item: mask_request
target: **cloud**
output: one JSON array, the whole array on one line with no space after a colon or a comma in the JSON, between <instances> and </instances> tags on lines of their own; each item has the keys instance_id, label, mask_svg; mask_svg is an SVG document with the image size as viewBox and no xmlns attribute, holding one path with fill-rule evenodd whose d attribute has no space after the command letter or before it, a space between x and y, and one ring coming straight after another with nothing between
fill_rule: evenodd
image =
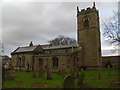
<instances>
[{"instance_id":1,"label":"cloud","mask_svg":"<svg viewBox=\"0 0 120 90\"><path fill-rule=\"evenodd\" d=\"M9 54L18 47L20 46L24 46L28 45L30 41L33 41L34 44L43 44L47 43L47 41L56 37L59 35L65 35L67 36L76 38L77 36L77 23L76 12L76 8L78 5L80 9L92 6L92 3L90 2L85 3L83 2L75 2L77 3L69 2L71 3L61 2L57 3L53 2L15 2L13 3L4 3L4 5L2 9L2 26L3 34L2 32L3 37L3 41L5 45L5 54ZM100 18L102 18L107 15L109 15L111 14L110 10L109 13L106 13L106 10L114 9L115 8L111 6L111 3L108 3L110 5L106 6L105 6L107 3L97 3L97 7L99 7L101 13L99 14L103 17ZM114 7L116 4L116 3L112 3Z\"/></svg>"}]
</instances>

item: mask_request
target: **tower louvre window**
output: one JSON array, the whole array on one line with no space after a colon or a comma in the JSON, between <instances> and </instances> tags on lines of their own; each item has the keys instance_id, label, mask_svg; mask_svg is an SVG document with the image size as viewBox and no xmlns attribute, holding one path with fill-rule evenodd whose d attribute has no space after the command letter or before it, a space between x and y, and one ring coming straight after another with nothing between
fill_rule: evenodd
<instances>
[{"instance_id":1,"label":"tower louvre window","mask_svg":"<svg viewBox=\"0 0 120 90\"><path fill-rule=\"evenodd\" d=\"M89 18L85 18L83 21L83 27L89 27Z\"/></svg>"}]
</instances>

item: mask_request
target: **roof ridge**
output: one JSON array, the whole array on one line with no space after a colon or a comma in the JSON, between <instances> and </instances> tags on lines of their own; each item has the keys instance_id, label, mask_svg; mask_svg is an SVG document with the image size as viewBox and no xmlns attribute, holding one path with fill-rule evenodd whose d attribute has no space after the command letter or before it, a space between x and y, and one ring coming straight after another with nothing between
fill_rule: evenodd
<instances>
[{"instance_id":1,"label":"roof ridge","mask_svg":"<svg viewBox=\"0 0 120 90\"><path fill-rule=\"evenodd\" d=\"M23 52L28 52L33 51L40 45L35 45L33 46L29 46L19 47L12 53Z\"/></svg>"},{"instance_id":2,"label":"roof ridge","mask_svg":"<svg viewBox=\"0 0 120 90\"><path fill-rule=\"evenodd\" d=\"M19 48L30 47L34 47L39 45L34 45L32 46L25 46Z\"/></svg>"}]
</instances>

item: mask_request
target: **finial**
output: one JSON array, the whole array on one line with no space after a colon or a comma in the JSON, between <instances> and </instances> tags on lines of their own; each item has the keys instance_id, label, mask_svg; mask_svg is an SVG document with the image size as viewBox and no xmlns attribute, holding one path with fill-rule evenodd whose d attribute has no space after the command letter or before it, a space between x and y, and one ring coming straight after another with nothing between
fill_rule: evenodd
<instances>
[{"instance_id":1,"label":"finial","mask_svg":"<svg viewBox=\"0 0 120 90\"><path fill-rule=\"evenodd\" d=\"M29 45L29 46L33 46L32 40Z\"/></svg>"},{"instance_id":2,"label":"finial","mask_svg":"<svg viewBox=\"0 0 120 90\"><path fill-rule=\"evenodd\" d=\"M93 7L95 7L95 2L93 2Z\"/></svg>"},{"instance_id":3,"label":"finial","mask_svg":"<svg viewBox=\"0 0 120 90\"><path fill-rule=\"evenodd\" d=\"M77 5L77 14L79 11L79 7Z\"/></svg>"}]
</instances>

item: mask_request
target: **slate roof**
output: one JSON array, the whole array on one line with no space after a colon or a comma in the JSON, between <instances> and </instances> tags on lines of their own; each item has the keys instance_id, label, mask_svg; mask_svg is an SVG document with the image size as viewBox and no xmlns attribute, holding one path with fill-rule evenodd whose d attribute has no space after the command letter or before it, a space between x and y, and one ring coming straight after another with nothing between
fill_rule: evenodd
<instances>
[{"instance_id":1,"label":"slate roof","mask_svg":"<svg viewBox=\"0 0 120 90\"><path fill-rule=\"evenodd\" d=\"M77 52L70 52L68 53L53 53L47 54L41 53L38 55L35 56L63 56L70 55L77 54Z\"/></svg>"},{"instance_id":2,"label":"slate roof","mask_svg":"<svg viewBox=\"0 0 120 90\"><path fill-rule=\"evenodd\" d=\"M36 46L32 46L28 47L30 46L22 47L18 47L13 53L25 52L29 52L34 51L37 46L36 44Z\"/></svg>"},{"instance_id":3,"label":"slate roof","mask_svg":"<svg viewBox=\"0 0 120 90\"><path fill-rule=\"evenodd\" d=\"M13 53L26 52L31 52L35 50L35 48L39 45L36 45L32 46L28 46L22 47L18 47ZM71 46L73 45L67 45L53 46L45 45L41 45L41 46L43 49L44 50L56 49L60 49L64 48L62 49L73 47L77 47L77 45Z\"/></svg>"},{"instance_id":4,"label":"slate roof","mask_svg":"<svg viewBox=\"0 0 120 90\"><path fill-rule=\"evenodd\" d=\"M61 48L65 49L64 48L77 47L77 45L72 45L74 46L70 45L61 45L57 46L53 46L41 47L45 50L50 49L63 49Z\"/></svg>"}]
</instances>

